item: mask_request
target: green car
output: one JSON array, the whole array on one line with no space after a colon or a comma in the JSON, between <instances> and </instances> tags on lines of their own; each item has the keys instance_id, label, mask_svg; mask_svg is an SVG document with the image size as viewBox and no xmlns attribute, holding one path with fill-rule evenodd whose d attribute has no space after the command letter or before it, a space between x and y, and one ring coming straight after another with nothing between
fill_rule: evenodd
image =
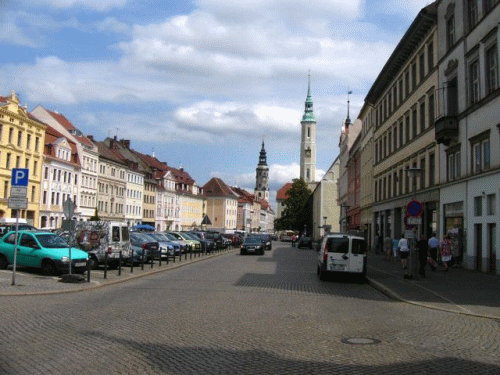
<instances>
[{"instance_id":1,"label":"green car","mask_svg":"<svg viewBox=\"0 0 500 375\"><path fill-rule=\"evenodd\" d=\"M18 231L18 242L16 264L20 266L32 267L41 269L44 275L52 275L69 272L69 246L62 238L51 232L37 231ZM15 231L9 231L0 241L0 269L5 269L14 262ZM71 248L71 261L72 273L85 273L88 256L86 252L76 248Z\"/></svg>"}]
</instances>

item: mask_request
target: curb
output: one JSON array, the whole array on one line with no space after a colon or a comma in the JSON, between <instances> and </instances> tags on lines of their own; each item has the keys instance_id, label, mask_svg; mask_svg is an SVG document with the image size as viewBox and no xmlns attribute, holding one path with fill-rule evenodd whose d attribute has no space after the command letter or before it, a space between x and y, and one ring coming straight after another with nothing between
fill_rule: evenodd
<instances>
[{"instance_id":1,"label":"curb","mask_svg":"<svg viewBox=\"0 0 500 375\"><path fill-rule=\"evenodd\" d=\"M47 295L62 294L75 293L98 289L104 287L121 283L147 276L179 268L208 259L229 254L239 250L237 249L233 249L225 252L220 252L196 259L191 259L188 261L183 263L173 264L167 268L159 269L131 276L121 279L77 289L54 290L34 292L14 293L0 293L0 297L11 297L34 296Z\"/></svg>"},{"instance_id":2,"label":"curb","mask_svg":"<svg viewBox=\"0 0 500 375\"><path fill-rule=\"evenodd\" d=\"M419 302L411 301L404 298L383 284L368 277L366 279L370 285L375 289L392 299L405 303L425 308L456 314L469 316L498 321L500 323L500 317L465 312L463 311L457 311L448 309Z\"/></svg>"}]
</instances>

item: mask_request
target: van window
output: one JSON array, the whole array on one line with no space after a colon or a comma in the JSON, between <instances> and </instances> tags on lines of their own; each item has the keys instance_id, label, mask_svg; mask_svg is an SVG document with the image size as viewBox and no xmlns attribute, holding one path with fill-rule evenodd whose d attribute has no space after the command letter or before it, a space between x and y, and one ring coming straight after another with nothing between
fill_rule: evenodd
<instances>
[{"instance_id":1,"label":"van window","mask_svg":"<svg viewBox=\"0 0 500 375\"><path fill-rule=\"evenodd\" d=\"M129 241L129 234L128 227L125 227L125 226L121 228L122 230L122 241Z\"/></svg>"},{"instance_id":2,"label":"van window","mask_svg":"<svg viewBox=\"0 0 500 375\"><path fill-rule=\"evenodd\" d=\"M352 253L355 254L361 254L365 253L367 248L366 243L364 240L354 239L352 241Z\"/></svg>"},{"instance_id":3,"label":"van window","mask_svg":"<svg viewBox=\"0 0 500 375\"><path fill-rule=\"evenodd\" d=\"M112 229L112 241L115 242L119 242L120 240L120 227L113 226Z\"/></svg>"},{"instance_id":4,"label":"van window","mask_svg":"<svg viewBox=\"0 0 500 375\"><path fill-rule=\"evenodd\" d=\"M340 253L345 254L349 252L349 238L342 238L334 237L332 238L328 238L327 242L327 246L328 252L335 253Z\"/></svg>"}]
</instances>

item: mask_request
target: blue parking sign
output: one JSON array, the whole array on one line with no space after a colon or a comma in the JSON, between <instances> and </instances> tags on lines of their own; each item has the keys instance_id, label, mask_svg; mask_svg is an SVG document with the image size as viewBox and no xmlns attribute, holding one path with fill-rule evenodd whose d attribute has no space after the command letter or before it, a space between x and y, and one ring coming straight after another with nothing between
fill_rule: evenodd
<instances>
[{"instance_id":1,"label":"blue parking sign","mask_svg":"<svg viewBox=\"0 0 500 375\"><path fill-rule=\"evenodd\" d=\"M28 185L29 169L25 168L13 168L12 170L11 183L12 186L23 186L27 187Z\"/></svg>"}]
</instances>

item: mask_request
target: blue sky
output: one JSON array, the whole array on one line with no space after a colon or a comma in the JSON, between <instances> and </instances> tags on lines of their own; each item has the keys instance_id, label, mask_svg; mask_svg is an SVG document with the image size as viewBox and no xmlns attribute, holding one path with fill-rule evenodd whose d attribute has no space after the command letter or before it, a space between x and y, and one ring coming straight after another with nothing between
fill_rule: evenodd
<instances>
[{"instance_id":1,"label":"blue sky","mask_svg":"<svg viewBox=\"0 0 500 375\"><path fill-rule=\"evenodd\" d=\"M0 95L7 95L13 88L30 110L39 104L62 113L85 134L92 134L98 141L110 136L131 140L131 148L152 155L174 167L183 166L201 186L214 176L252 191L255 184L255 169L264 136L270 171L271 197L281 185L299 175L300 123L307 91L307 75L311 69L311 88L317 122L317 170L322 174L338 155L338 141L341 127L346 115L347 90L351 89L351 119L355 119L368 90L397 43L419 11L429 1L367 0L198 0L194 1L126 0L0 0Z\"/></svg>"}]
</instances>

